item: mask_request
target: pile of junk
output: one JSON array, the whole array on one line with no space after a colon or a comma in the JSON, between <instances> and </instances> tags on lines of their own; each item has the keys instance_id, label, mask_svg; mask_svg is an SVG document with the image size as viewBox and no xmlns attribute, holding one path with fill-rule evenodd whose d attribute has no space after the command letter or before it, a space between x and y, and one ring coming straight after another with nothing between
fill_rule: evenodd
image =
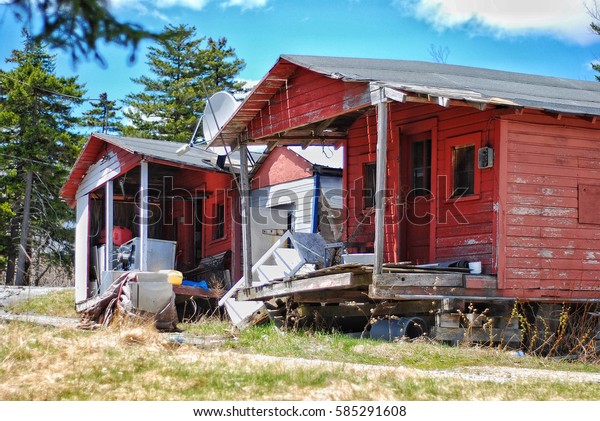
<instances>
[{"instance_id":1,"label":"pile of junk","mask_svg":"<svg viewBox=\"0 0 600 421\"><path fill-rule=\"evenodd\" d=\"M146 248L148 266L145 271L140 271L140 238L132 238L130 231L121 227L115 227L113 234L113 251L107 254L103 242L92 249L92 273L89 288L89 298L75 304L76 309L80 316L80 327L90 329L111 324L116 318L122 316L130 318L153 321L158 330L176 330L178 319L176 304L176 296L172 286L183 284L183 274L174 269L176 242L148 238Z\"/></svg>"}]
</instances>

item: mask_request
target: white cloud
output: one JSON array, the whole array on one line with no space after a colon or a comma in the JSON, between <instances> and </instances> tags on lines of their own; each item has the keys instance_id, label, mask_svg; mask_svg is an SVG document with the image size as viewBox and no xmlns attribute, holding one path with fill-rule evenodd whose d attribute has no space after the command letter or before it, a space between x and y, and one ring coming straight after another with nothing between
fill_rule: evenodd
<instances>
[{"instance_id":1,"label":"white cloud","mask_svg":"<svg viewBox=\"0 0 600 421\"><path fill-rule=\"evenodd\" d=\"M220 3L225 7L231 7L235 6L239 7L243 10L247 10L257 8L265 7L269 0L227 0Z\"/></svg>"},{"instance_id":2,"label":"white cloud","mask_svg":"<svg viewBox=\"0 0 600 421\"><path fill-rule=\"evenodd\" d=\"M404 11L420 19L441 30L447 29L464 28L481 33L491 33L497 36L534 34L544 34L573 43L585 45L598 40L598 36L592 34L588 26L592 20L587 11L584 0L425 0L393 0L394 4Z\"/></svg>"}]
</instances>

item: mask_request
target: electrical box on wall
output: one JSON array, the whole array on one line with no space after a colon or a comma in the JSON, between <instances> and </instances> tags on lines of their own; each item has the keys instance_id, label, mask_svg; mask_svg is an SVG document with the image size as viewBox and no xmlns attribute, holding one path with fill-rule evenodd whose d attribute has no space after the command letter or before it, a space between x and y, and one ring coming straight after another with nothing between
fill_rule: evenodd
<instances>
[{"instance_id":1,"label":"electrical box on wall","mask_svg":"<svg viewBox=\"0 0 600 421\"><path fill-rule=\"evenodd\" d=\"M478 168L481 169L489 168L493 167L494 157L494 150L490 147L486 146L479 149L478 152Z\"/></svg>"}]
</instances>

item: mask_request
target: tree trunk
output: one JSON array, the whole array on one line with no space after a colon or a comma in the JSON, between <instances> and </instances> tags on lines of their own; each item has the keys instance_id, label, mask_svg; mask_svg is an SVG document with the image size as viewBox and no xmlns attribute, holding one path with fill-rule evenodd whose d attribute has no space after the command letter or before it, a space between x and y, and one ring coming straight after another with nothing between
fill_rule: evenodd
<instances>
[{"instance_id":1,"label":"tree trunk","mask_svg":"<svg viewBox=\"0 0 600 421\"><path fill-rule=\"evenodd\" d=\"M10 238L10 246L8 250L8 258L6 278L6 285L13 285L14 283L16 264L16 260L17 254L14 240L17 238L19 229L19 220L17 214L11 219Z\"/></svg>"},{"instance_id":2,"label":"tree trunk","mask_svg":"<svg viewBox=\"0 0 600 421\"><path fill-rule=\"evenodd\" d=\"M25 285L27 268L26 261L29 257L26 252L28 248L27 246L29 233L30 219L30 212L31 198L33 179L33 172L29 170L26 177L26 184L23 211L23 218L21 226L21 238L19 248L15 285L20 286Z\"/></svg>"}]
</instances>

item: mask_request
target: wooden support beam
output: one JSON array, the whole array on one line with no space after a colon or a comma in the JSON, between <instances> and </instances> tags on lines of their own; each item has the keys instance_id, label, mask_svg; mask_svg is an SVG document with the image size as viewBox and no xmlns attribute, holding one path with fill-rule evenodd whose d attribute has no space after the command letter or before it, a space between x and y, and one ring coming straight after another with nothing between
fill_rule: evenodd
<instances>
[{"instance_id":1,"label":"wooden support beam","mask_svg":"<svg viewBox=\"0 0 600 421\"><path fill-rule=\"evenodd\" d=\"M264 154L268 154L274 150L278 143L277 141L270 141L267 143L267 147L264 153Z\"/></svg>"},{"instance_id":2,"label":"wooden support beam","mask_svg":"<svg viewBox=\"0 0 600 421\"><path fill-rule=\"evenodd\" d=\"M114 203L113 180L108 180L105 185L105 223L104 227L105 231L105 252L104 258L105 264L104 266L105 270L109 271L113 269L112 263L113 251L113 225Z\"/></svg>"},{"instance_id":3,"label":"wooden support beam","mask_svg":"<svg viewBox=\"0 0 600 421\"><path fill-rule=\"evenodd\" d=\"M334 118L330 118L325 120L321 122L315 127L314 131L314 135L316 136L320 136L323 132L335 119L335 116Z\"/></svg>"},{"instance_id":4,"label":"wooden support beam","mask_svg":"<svg viewBox=\"0 0 600 421\"><path fill-rule=\"evenodd\" d=\"M427 314L431 314L437 310L437 302L430 300L422 300L416 301L402 300L404 301L387 302L378 304L374 310L372 316L375 317L381 317L395 315L399 316L404 315Z\"/></svg>"},{"instance_id":5,"label":"wooden support beam","mask_svg":"<svg viewBox=\"0 0 600 421\"><path fill-rule=\"evenodd\" d=\"M382 274L374 276L374 285L380 287L407 287L411 286L430 287L435 287L439 286L448 287L460 287L464 286L463 273L382 273Z\"/></svg>"},{"instance_id":6,"label":"wooden support beam","mask_svg":"<svg viewBox=\"0 0 600 421\"><path fill-rule=\"evenodd\" d=\"M388 105L383 97L377 105L377 135L376 158L376 180L375 203L375 225L374 262L373 275L374 277L382 273L384 244L385 195L386 187L387 153L388 119Z\"/></svg>"},{"instance_id":7,"label":"wooden support beam","mask_svg":"<svg viewBox=\"0 0 600 421\"><path fill-rule=\"evenodd\" d=\"M368 296L368 291L361 289L341 290L337 289L335 290L330 290L302 292L295 293L291 296L293 301L299 303L320 303L329 304L349 302L371 302Z\"/></svg>"},{"instance_id":8,"label":"wooden support beam","mask_svg":"<svg viewBox=\"0 0 600 421\"><path fill-rule=\"evenodd\" d=\"M507 294L518 295L519 291L505 291L494 289L482 289L447 286L381 286L374 284L369 287L369 296L371 299L384 300L415 300L420 299L435 300L439 300L452 297L457 298L462 298L466 300L478 300L482 301L497 300L514 300L514 296L510 296Z\"/></svg>"},{"instance_id":9,"label":"wooden support beam","mask_svg":"<svg viewBox=\"0 0 600 421\"><path fill-rule=\"evenodd\" d=\"M148 233L148 182L149 178L148 167L148 162L144 160L140 164L140 190L139 225L140 248L139 252L140 260L139 265L141 271L147 271Z\"/></svg>"},{"instance_id":10,"label":"wooden support beam","mask_svg":"<svg viewBox=\"0 0 600 421\"><path fill-rule=\"evenodd\" d=\"M250 193L248 169L248 152L246 143L242 143L240 146L240 184L242 235L243 265L243 273L245 280L246 287L252 287L252 274L251 249L250 212Z\"/></svg>"}]
</instances>

